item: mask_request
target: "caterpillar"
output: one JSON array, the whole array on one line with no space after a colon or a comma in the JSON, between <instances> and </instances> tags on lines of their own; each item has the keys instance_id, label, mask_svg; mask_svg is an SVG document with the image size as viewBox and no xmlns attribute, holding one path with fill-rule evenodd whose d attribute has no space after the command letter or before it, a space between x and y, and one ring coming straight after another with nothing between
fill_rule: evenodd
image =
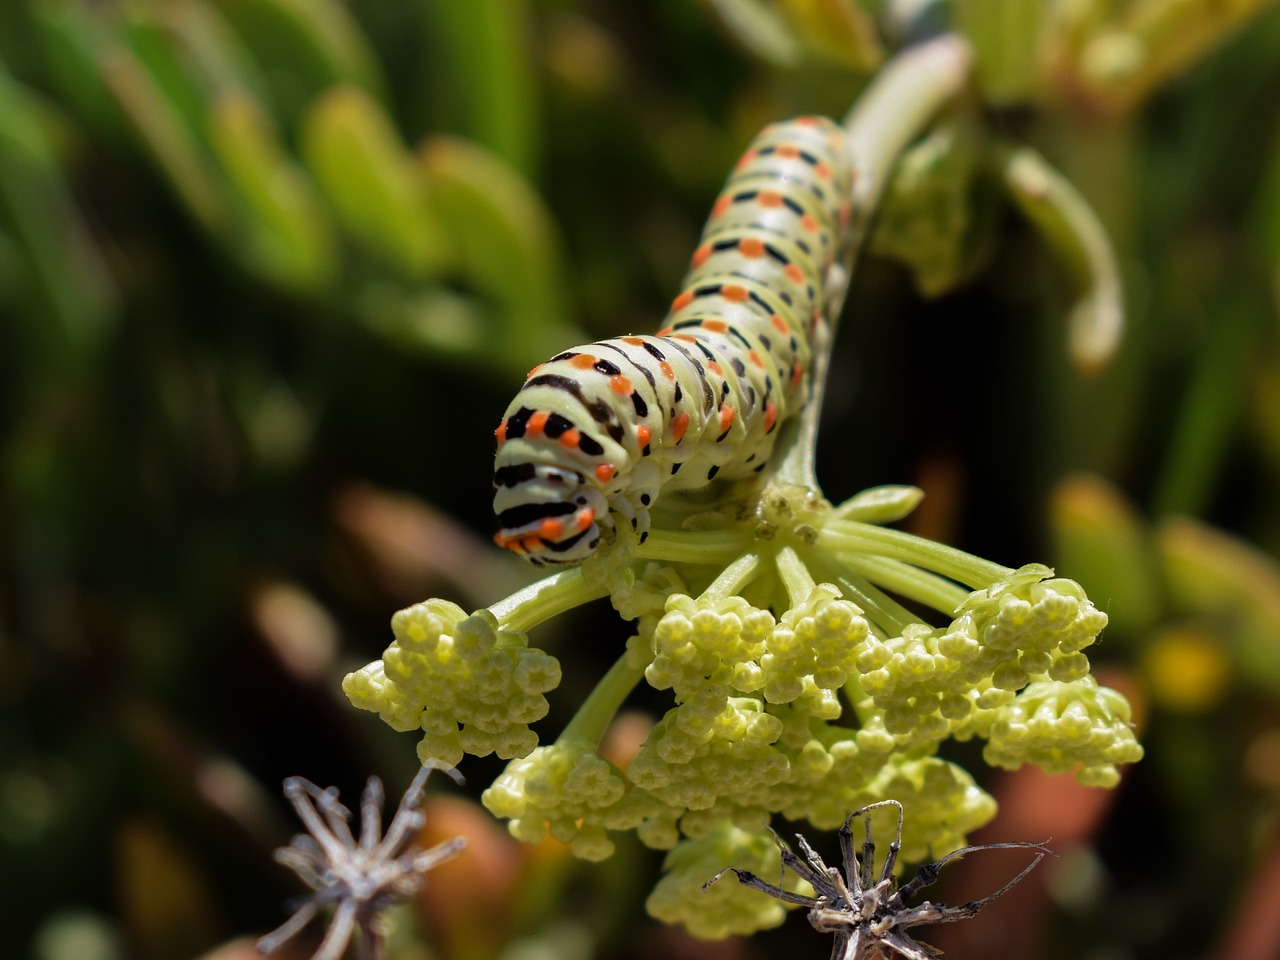
<instances>
[{"instance_id":1,"label":"caterpillar","mask_svg":"<svg viewBox=\"0 0 1280 960\"><path fill-rule=\"evenodd\" d=\"M649 528L649 512L658 497L674 491L694 491L719 481L747 480L766 468L780 427L812 399L815 358L823 356L847 275L840 263L848 237L852 175L842 128L824 117L803 117L767 126L747 147L714 205L686 277L661 330L650 336L627 336L574 347L533 368L497 428L494 508L501 528L495 542L539 564L575 563L590 557L618 517L631 524L643 543Z\"/></svg>"}]
</instances>

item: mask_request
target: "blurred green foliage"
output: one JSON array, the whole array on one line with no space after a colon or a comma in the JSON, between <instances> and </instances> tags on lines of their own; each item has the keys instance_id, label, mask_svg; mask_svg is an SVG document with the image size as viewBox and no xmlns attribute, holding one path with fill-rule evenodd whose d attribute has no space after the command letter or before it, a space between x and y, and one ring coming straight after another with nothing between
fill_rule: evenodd
<instances>
[{"instance_id":1,"label":"blurred green foliage","mask_svg":"<svg viewBox=\"0 0 1280 960\"><path fill-rule=\"evenodd\" d=\"M1060 573L1079 579L1114 620L1104 651L1148 700L1148 758L1122 787L1112 827L1092 840L1104 876L1077 898L1048 955L1199 956L1234 935L1233 910L1275 837L1280 786L1280 573L1280 140L1280 12L1261 2L717 0L708 3L496 0L29 0L0 6L0 738L0 956L182 958L275 925L290 882L266 857L290 830L276 784L295 772L350 794L376 769L394 794L411 776L412 749L340 700L337 678L383 649L389 612L428 595L487 603L530 573L487 547L492 429L527 367L584 338L653 330L675 289L714 193L745 140L766 122L805 111L841 116L878 62L900 45L950 23L978 46L983 133L958 127L920 145L883 214L888 227L861 268L837 347L819 467L833 500L875 483L915 482L927 491L916 529L1006 563L1060 545ZM1120 263L1130 326L1116 362L1082 380L1064 358L1060 319L1079 295L1056 250L1025 227L963 144L993 131L1048 158L1099 214ZM512 882L467 909L505 912L512 942L537 932L564 957L673 955L670 936L640 914L657 863L633 848L585 874L551 850L511 851L496 837L486 861ZM625 637L606 614L543 642L567 665L564 703L587 689ZM467 956L445 928L446 958ZM931 216L930 247L911 236Z\"/></svg>"}]
</instances>

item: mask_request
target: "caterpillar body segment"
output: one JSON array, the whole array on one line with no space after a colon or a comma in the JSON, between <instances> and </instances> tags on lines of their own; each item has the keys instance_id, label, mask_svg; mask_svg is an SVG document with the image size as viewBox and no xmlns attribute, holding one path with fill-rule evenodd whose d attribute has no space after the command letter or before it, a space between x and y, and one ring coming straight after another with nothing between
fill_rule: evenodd
<instances>
[{"instance_id":1,"label":"caterpillar body segment","mask_svg":"<svg viewBox=\"0 0 1280 960\"><path fill-rule=\"evenodd\" d=\"M739 161L714 206L682 287L658 335L616 338L572 348L533 369L496 430L495 509L501 527L495 541L539 564L576 563L589 557L619 516L646 538L650 507L660 495L700 489L717 480L745 480L766 469L780 427L812 399L815 359L825 351L845 276L840 262L847 238L852 175L841 128L828 119L806 117L772 125L757 136Z\"/></svg>"}]
</instances>

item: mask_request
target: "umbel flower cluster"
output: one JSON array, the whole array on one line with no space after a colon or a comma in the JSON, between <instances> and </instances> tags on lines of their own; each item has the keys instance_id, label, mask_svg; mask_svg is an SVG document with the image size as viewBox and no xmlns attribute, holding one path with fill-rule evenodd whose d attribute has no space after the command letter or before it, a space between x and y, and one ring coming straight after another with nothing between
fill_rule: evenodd
<instances>
[{"instance_id":1,"label":"umbel flower cluster","mask_svg":"<svg viewBox=\"0 0 1280 960\"><path fill-rule=\"evenodd\" d=\"M606 859L614 849L609 835L632 830L650 847L670 850L663 878L648 901L651 914L710 938L779 924L781 905L737 885L719 884L703 895L704 881L729 864L765 876L778 873L777 852L762 822L774 813L824 829L838 828L850 811L891 796L911 811L901 845L905 861L936 859L964 845L967 834L994 817L995 803L961 767L935 755L944 739L982 739L987 763L1010 770L1028 762L1102 788L1118 782L1117 766L1141 758L1124 697L1096 683L1086 653L1108 621L1077 584L1036 563L1014 570L884 525L908 514L921 497L914 487L875 488L833 508L809 487L774 483L749 500L655 527L644 544L622 537L583 566L558 572L490 608L472 613L434 599L395 614L392 641L383 658L347 676L343 687L354 706L377 712L397 730L420 730L419 757L454 766L467 754L512 760L482 799L525 842L553 835L586 859ZM605 595L636 628L625 649L554 742L543 744L529 726L547 713L545 694L560 682L558 661L528 644L527 630L570 608ZM672 706L654 725L636 759L623 770L598 755L598 745L625 698L642 682L671 694Z\"/></svg>"}]
</instances>

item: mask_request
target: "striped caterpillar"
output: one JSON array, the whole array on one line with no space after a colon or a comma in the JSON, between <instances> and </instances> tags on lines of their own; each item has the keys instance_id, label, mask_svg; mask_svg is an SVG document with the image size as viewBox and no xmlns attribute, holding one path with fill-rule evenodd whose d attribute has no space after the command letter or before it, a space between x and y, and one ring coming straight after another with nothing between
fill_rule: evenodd
<instances>
[{"instance_id":1,"label":"striped caterpillar","mask_svg":"<svg viewBox=\"0 0 1280 960\"><path fill-rule=\"evenodd\" d=\"M804 117L769 126L757 136L736 165L713 208L680 294L675 298L663 329L653 336L630 336L574 347L531 370L496 431L495 509L501 528L495 541L539 564L574 563L590 557L617 516L630 523L643 543L649 529L649 510L660 494L706 488L713 480L745 480L765 469L780 427L812 399L815 358L823 357L846 275L841 263L848 232L851 173L842 128L826 118Z\"/></svg>"}]
</instances>

